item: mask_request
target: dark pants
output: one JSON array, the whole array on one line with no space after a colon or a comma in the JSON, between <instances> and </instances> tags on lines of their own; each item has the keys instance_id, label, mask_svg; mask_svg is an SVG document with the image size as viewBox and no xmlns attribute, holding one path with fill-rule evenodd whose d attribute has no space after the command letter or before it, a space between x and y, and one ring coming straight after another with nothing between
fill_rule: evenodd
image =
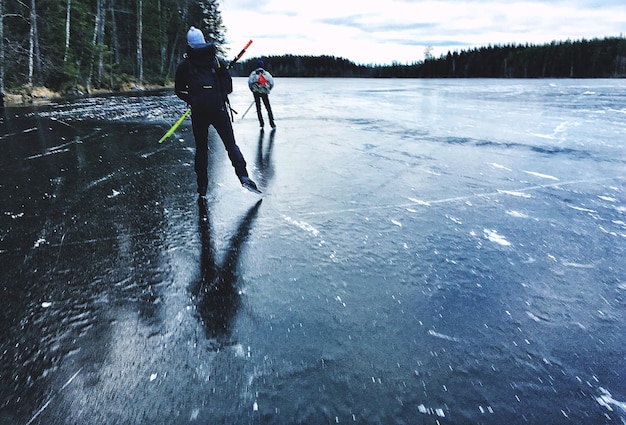
<instances>
[{"instance_id":1,"label":"dark pants","mask_svg":"<svg viewBox=\"0 0 626 425\"><path fill-rule=\"evenodd\" d=\"M273 114L272 112L268 94L262 94L253 92L256 108L258 118L260 126L262 127L264 126L264 122L261 110L261 99L267 111L270 125L273 129L275 126Z\"/></svg>"},{"instance_id":2,"label":"dark pants","mask_svg":"<svg viewBox=\"0 0 626 425\"><path fill-rule=\"evenodd\" d=\"M195 169L199 194L205 195L208 184L208 175L207 171L208 163L208 135L209 127L213 125L221 139L230 159L232 165L238 178L244 177L248 176L245 159L236 143L230 118L226 110L214 111L207 111L192 109L192 127L196 145L195 160Z\"/></svg>"}]
</instances>

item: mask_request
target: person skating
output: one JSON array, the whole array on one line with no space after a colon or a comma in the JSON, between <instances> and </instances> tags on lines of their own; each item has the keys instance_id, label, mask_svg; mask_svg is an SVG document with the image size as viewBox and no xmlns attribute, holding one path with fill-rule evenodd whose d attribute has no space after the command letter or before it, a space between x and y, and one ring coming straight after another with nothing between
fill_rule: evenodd
<instances>
[{"instance_id":1,"label":"person skating","mask_svg":"<svg viewBox=\"0 0 626 425\"><path fill-rule=\"evenodd\" d=\"M257 67L249 76L248 85L253 94L258 118L261 130L264 128L264 122L261 107L261 100L262 100L267 112L270 125L273 129L276 127L268 95L274 86L274 80L272 76L268 71L264 69L264 64L262 60L258 60Z\"/></svg>"},{"instance_id":2,"label":"person skating","mask_svg":"<svg viewBox=\"0 0 626 425\"><path fill-rule=\"evenodd\" d=\"M197 180L197 190L200 197L206 196L208 181L208 136L209 128L212 124L221 139L237 176L243 186L249 190L260 193L254 181L250 179L246 168L247 164L236 142L228 110L227 97L232 91L232 79L228 71L226 62L216 55L217 50L214 43L206 43L203 33L192 25L187 34L188 47L184 58L177 68L175 78L175 92L177 96L191 107L192 125L196 148L195 153L195 169Z\"/></svg>"}]
</instances>

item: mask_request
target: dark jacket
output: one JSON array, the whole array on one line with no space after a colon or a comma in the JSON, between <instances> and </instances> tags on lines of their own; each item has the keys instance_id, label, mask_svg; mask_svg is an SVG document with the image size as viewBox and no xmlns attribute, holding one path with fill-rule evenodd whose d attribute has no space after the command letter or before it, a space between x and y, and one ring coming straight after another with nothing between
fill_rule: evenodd
<instances>
[{"instance_id":1,"label":"dark jacket","mask_svg":"<svg viewBox=\"0 0 626 425\"><path fill-rule=\"evenodd\" d=\"M196 49L188 47L185 57L177 69L175 79L175 92L178 97L187 103L193 108L199 108L211 110L223 110L227 102L227 97L232 91L232 79L228 71L226 62L216 56L216 46L210 43L200 48Z\"/></svg>"}]
</instances>

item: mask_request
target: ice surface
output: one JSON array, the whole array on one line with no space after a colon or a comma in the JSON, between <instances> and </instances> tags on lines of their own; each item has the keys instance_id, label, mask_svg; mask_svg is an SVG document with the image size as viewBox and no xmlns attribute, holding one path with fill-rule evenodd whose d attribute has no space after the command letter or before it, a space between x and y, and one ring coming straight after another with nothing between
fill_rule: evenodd
<instances>
[{"instance_id":1,"label":"ice surface","mask_svg":"<svg viewBox=\"0 0 626 425\"><path fill-rule=\"evenodd\" d=\"M210 133L209 188L205 205L196 201L192 131L188 120L163 145L156 142L186 108L171 92L92 98L40 107L8 108L2 126L0 168L0 253L1 277L0 422L40 424L71 420L84 424L119 423L414 423L416 419L425 423L618 423L626 421L624 371L626 256L626 159L625 82L621 80L473 80L281 79L270 97L279 128L260 134L254 113L234 120L235 134L252 176L263 191L262 199L242 190L216 133ZM242 111L253 101L244 79L236 79L232 105Z\"/></svg>"}]
</instances>

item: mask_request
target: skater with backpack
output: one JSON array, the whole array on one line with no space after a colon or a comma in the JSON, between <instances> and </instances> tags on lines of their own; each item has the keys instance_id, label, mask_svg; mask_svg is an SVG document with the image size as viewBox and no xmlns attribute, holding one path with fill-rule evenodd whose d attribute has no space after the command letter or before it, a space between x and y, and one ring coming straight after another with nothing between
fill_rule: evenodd
<instances>
[{"instance_id":1,"label":"skater with backpack","mask_svg":"<svg viewBox=\"0 0 626 425\"><path fill-rule=\"evenodd\" d=\"M228 94L232 93L232 79L229 73L227 64L223 59L216 56L217 49L214 43L206 43L203 33L192 25L187 34L188 47L184 59L178 66L175 77L175 94L191 107L192 127L196 146L194 163L197 180L197 192L202 199L206 196L208 181L208 137L209 127L213 125L221 139L237 176L243 187L254 192L260 193L254 181L249 178L244 157L236 143L229 112Z\"/></svg>"}]
</instances>

